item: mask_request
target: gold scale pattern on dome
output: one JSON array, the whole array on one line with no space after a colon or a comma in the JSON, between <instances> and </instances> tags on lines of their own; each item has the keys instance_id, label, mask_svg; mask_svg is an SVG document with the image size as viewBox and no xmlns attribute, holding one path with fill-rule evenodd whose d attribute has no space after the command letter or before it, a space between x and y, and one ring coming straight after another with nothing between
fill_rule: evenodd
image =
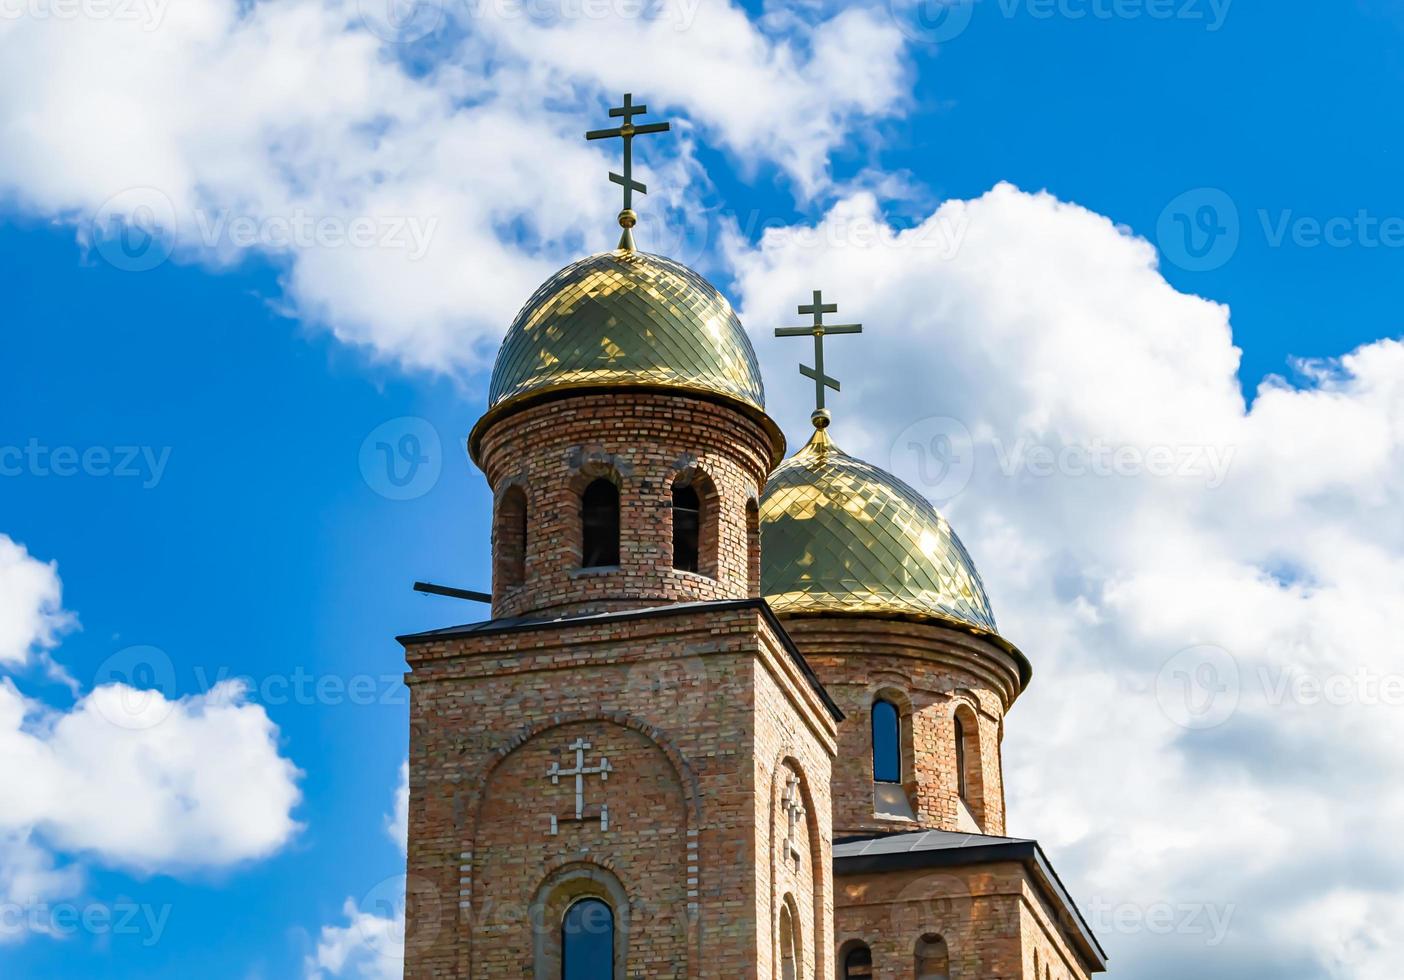
<instances>
[{"instance_id":1,"label":"gold scale pattern on dome","mask_svg":"<svg viewBox=\"0 0 1404 980\"><path fill-rule=\"evenodd\" d=\"M671 259L634 250L620 249L590 256L562 269L535 292L515 319L498 354L488 397L491 408L542 390L625 385L662 386L718 394L763 410L764 397L760 371L753 347L729 302L701 276Z\"/></svg>"},{"instance_id":2,"label":"gold scale pattern on dome","mask_svg":"<svg viewBox=\"0 0 1404 980\"><path fill-rule=\"evenodd\" d=\"M821 426L807 445L773 472L761 502L762 552L762 592L776 613L837 612L859 615L896 615L932 618L996 634L996 625L981 580L969 555L945 518L919 493L895 477L838 449Z\"/></svg>"}]
</instances>

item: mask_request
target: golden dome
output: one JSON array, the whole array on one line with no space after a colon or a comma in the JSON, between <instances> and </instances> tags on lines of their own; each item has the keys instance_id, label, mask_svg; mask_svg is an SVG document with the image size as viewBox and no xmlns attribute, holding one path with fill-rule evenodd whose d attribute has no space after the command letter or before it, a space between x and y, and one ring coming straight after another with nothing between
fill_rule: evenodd
<instances>
[{"instance_id":1,"label":"golden dome","mask_svg":"<svg viewBox=\"0 0 1404 980\"><path fill-rule=\"evenodd\" d=\"M519 311L499 350L489 389L489 411L470 440L475 446L484 422L501 416L503 408L550 392L620 386L683 390L732 402L763 423L783 448L783 439L764 413L764 395L759 367L749 338L726 298L699 274L668 258L631 250L619 249L589 256L562 269L543 284Z\"/></svg>"},{"instance_id":2,"label":"golden dome","mask_svg":"<svg viewBox=\"0 0 1404 980\"><path fill-rule=\"evenodd\" d=\"M921 495L897 478L836 448L822 427L804 447L772 473L761 502L762 560L762 591L772 608L780 614L832 613L929 619L997 637L995 621L982 583L970 557L945 518Z\"/></svg>"}]
</instances>

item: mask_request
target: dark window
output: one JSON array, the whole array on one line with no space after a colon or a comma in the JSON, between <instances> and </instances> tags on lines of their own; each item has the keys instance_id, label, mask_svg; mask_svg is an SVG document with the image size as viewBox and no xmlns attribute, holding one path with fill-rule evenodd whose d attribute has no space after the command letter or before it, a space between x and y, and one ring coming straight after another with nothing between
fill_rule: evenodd
<instances>
[{"instance_id":1,"label":"dark window","mask_svg":"<svg viewBox=\"0 0 1404 980\"><path fill-rule=\"evenodd\" d=\"M869 978L873 976L872 957L869 947L860 943L846 954L843 965L843 975L846 980L856 980L856 978Z\"/></svg>"},{"instance_id":2,"label":"dark window","mask_svg":"<svg viewBox=\"0 0 1404 980\"><path fill-rule=\"evenodd\" d=\"M523 585L525 578L525 560L527 536L527 505L525 493L520 486L511 486L505 492L499 505L496 543L496 584L504 588L513 588Z\"/></svg>"},{"instance_id":3,"label":"dark window","mask_svg":"<svg viewBox=\"0 0 1404 980\"><path fill-rule=\"evenodd\" d=\"M617 486L609 480L601 478L594 481L587 486L582 496L582 567L618 566L620 560L619 537L619 492Z\"/></svg>"},{"instance_id":4,"label":"dark window","mask_svg":"<svg viewBox=\"0 0 1404 980\"><path fill-rule=\"evenodd\" d=\"M915 973L917 980L949 980L949 957L946 943L939 935L926 934L917 943L915 953Z\"/></svg>"},{"instance_id":5,"label":"dark window","mask_svg":"<svg viewBox=\"0 0 1404 980\"><path fill-rule=\"evenodd\" d=\"M885 700L879 700L873 703L872 719L873 778L875 782L900 783L902 778L901 751L899 735L899 712L895 705Z\"/></svg>"},{"instance_id":6,"label":"dark window","mask_svg":"<svg viewBox=\"0 0 1404 980\"><path fill-rule=\"evenodd\" d=\"M699 571L699 545L701 525L701 502L695 487L675 487L672 492L673 534L673 566L678 569L693 572Z\"/></svg>"},{"instance_id":7,"label":"dark window","mask_svg":"<svg viewBox=\"0 0 1404 980\"><path fill-rule=\"evenodd\" d=\"M586 898L574 903L566 912L562 925L562 980L606 980L614 976L614 922L612 910L608 904L597 898Z\"/></svg>"},{"instance_id":8,"label":"dark window","mask_svg":"<svg viewBox=\"0 0 1404 980\"><path fill-rule=\"evenodd\" d=\"M761 539L759 525L759 510L757 502L753 499L748 501L746 509L747 542L748 554L748 594L752 597L759 597L761 593Z\"/></svg>"},{"instance_id":9,"label":"dark window","mask_svg":"<svg viewBox=\"0 0 1404 980\"><path fill-rule=\"evenodd\" d=\"M954 734L957 784L958 794L962 800L968 800L965 746L965 734L964 725L958 714L954 719Z\"/></svg>"}]
</instances>

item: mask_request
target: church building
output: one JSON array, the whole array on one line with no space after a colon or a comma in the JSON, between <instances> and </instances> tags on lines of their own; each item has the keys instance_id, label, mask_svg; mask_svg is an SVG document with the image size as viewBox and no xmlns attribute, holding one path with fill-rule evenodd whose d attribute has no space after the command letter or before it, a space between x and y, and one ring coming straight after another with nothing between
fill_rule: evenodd
<instances>
[{"instance_id":1,"label":"church building","mask_svg":"<svg viewBox=\"0 0 1404 980\"><path fill-rule=\"evenodd\" d=\"M823 339L860 328L823 322L836 308L817 293L800 310L814 321L779 333L814 337L816 409L808 442L787 458L783 433L768 415L755 350L727 298L694 270L634 247L632 137L668 127L633 122L645 109L626 96L616 128L587 134L624 140L622 236L617 248L573 262L532 294L505 334L491 380L487 410L472 429L467 448L493 491L491 619L402 637L412 704L405 980L690 978L1072 980L1105 970L1105 956L1036 840L1007 835L1001 751L1006 715L1031 678L1030 661L999 631L974 563L949 524L923 496L885 471L843 452L829 436Z\"/></svg>"}]
</instances>

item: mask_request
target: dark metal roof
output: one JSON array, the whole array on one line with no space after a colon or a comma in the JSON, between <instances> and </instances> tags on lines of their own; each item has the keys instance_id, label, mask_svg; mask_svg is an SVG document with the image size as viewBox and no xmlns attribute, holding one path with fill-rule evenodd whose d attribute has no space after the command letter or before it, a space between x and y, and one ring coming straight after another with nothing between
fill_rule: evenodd
<instances>
[{"instance_id":1,"label":"dark metal roof","mask_svg":"<svg viewBox=\"0 0 1404 980\"><path fill-rule=\"evenodd\" d=\"M544 629L570 625L585 625L603 622L617 622L673 616L702 611L725 612L743 610L757 610L775 632L785 649L836 722L844 721L844 716L767 602L761 598L680 603L637 609L554 617L509 617L397 636L396 640L406 646L454 638Z\"/></svg>"},{"instance_id":2,"label":"dark metal roof","mask_svg":"<svg viewBox=\"0 0 1404 980\"><path fill-rule=\"evenodd\" d=\"M1010 844L1037 844L1034 840L935 830L925 830L915 832L895 833L874 837L853 837L836 839L833 848L834 859L866 856L905 854L918 852Z\"/></svg>"},{"instance_id":3,"label":"dark metal roof","mask_svg":"<svg viewBox=\"0 0 1404 980\"><path fill-rule=\"evenodd\" d=\"M1073 926L1073 937L1096 972L1105 971L1107 956L1036 840L934 830L873 836L840 838L833 843L834 875L868 874L919 868L954 867L1003 861L1016 861L1023 864L1065 914L1063 918Z\"/></svg>"}]
</instances>

